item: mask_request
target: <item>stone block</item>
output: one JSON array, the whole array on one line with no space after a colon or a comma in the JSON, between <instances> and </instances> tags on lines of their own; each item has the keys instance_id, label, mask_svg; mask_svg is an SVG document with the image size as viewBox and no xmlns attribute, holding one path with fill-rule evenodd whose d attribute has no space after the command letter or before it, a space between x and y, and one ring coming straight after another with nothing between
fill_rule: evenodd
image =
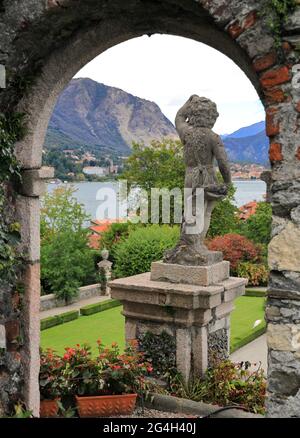
<instances>
[{"instance_id":1,"label":"stone block","mask_svg":"<svg viewBox=\"0 0 300 438\"><path fill-rule=\"evenodd\" d=\"M210 266L191 266L158 262L153 262L151 266L151 275L150 277L152 281L162 281L174 283L178 283L198 285L207 286L215 284L229 278L230 263L227 261L223 261L219 263L216 263Z\"/></svg>"},{"instance_id":2,"label":"stone block","mask_svg":"<svg viewBox=\"0 0 300 438\"><path fill-rule=\"evenodd\" d=\"M220 304L222 305L217 306L215 310L215 314L216 318L221 318L231 313L234 309L234 305L233 301L229 302Z\"/></svg>"},{"instance_id":3,"label":"stone block","mask_svg":"<svg viewBox=\"0 0 300 438\"><path fill-rule=\"evenodd\" d=\"M300 324L273 324L269 323L267 330L267 341L269 349L277 350L282 351L293 351L297 352L300 351Z\"/></svg>"},{"instance_id":4,"label":"stone block","mask_svg":"<svg viewBox=\"0 0 300 438\"><path fill-rule=\"evenodd\" d=\"M189 329L184 329L180 328L176 330L176 366L179 372L181 372L184 377L186 382L189 380L191 372L191 353L192 349L191 330Z\"/></svg>"},{"instance_id":5,"label":"stone block","mask_svg":"<svg viewBox=\"0 0 300 438\"><path fill-rule=\"evenodd\" d=\"M296 225L293 222L289 221L284 229L277 235L272 239L269 245L268 250L268 260L269 266L271 270L280 271L293 271L300 272L300 228Z\"/></svg>"},{"instance_id":6,"label":"stone block","mask_svg":"<svg viewBox=\"0 0 300 438\"><path fill-rule=\"evenodd\" d=\"M189 309L204 308L208 309L217 306L221 301L221 293L225 290L221 284L212 286L202 286L178 283L178 284L166 282L154 281L150 280L150 272L112 281L108 284L111 288L112 297L121 301L130 301L140 303Z\"/></svg>"},{"instance_id":7,"label":"stone block","mask_svg":"<svg viewBox=\"0 0 300 438\"><path fill-rule=\"evenodd\" d=\"M224 287L223 300L224 302L228 302L232 301L239 296L246 294L245 293L245 287L247 283L247 279L242 278L230 277L229 279L225 280L219 285Z\"/></svg>"},{"instance_id":8,"label":"stone block","mask_svg":"<svg viewBox=\"0 0 300 438\"><path fill-rule=\"evenodd\" d=\"M54 178L54 168L50 167L43 167L39 169L31 169L22 171L22 182L19 188L19 193L26 196L31 197L38 197L42 195L46 190L46 186L45 182L49 179Z\"/></svg>"},{"instance_id":9,"label":"stone block","mask_svg":"<svg viewBox=\"0 0 300 438\"><path fill-rule=\"evenodd\" d=\"M6 349L6 332L5 327L2 323L0 326L0 350L2 349Z\"/></svg>"},{"instance_id":10,"label":"stone block","mask_svg":"<svg viewBox=\"0 0 300 438\"><path fill-rule=\"evenodd\" d=\"M18 196L16 201L17 219L21 226L21 244L20 251L24 253L24 257L27 261L34 262L38 261L40 257L40 203L38 198L31 198L23 196Z\"/></svg>"},{"instance_id":11,"label":"stone block","mask_svg":"<svg viewBox=\"0 0 300 438\"><path fill-rule=\"evenodd\" d=\"M30 406L35 416L39 415L39 377L40 356L39 352L40 338L40 267L39 263L27 265L25 271L23 281L25 292L23 303L23 309L22 313L24 332L24 348L22 351L22 359L24 366L24 392L26 395L26 402L27 406Z\"/></svg>"},{"instance_id":12,"label":"stone block","mask_svg":"<svg viewBox=\"0 0 300 438\"><path fill-rule=\"evenodd\" d=\"M133 340L137 338L137 332L136 321L130 320L132 319L127 318L125 322L125 337L126 341L128 341Z\"/></svg>"},{"instance_id":13,"label":"stone block","mask_svg":"<svg viewBox=\"0 0 300 438\"><path fill-rule=\"evenodd\" d=\"M208 364L208 355L207 332L207 327L192 327L192 367L193 375L197 377L202 376L205 372L207 368Z\"/></svg>"}]
</instances>

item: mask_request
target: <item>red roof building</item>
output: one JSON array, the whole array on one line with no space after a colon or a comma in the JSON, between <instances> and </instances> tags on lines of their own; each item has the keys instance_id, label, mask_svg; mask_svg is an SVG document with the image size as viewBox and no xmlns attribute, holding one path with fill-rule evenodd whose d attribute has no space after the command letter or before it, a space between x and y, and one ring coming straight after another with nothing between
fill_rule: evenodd
<instances>
[{"instance_id":1,"label":"red roof building","mask_svg":"<svg viewBox=\"0 0 300 438\"><path fill-rule=\"evenodd\" d=\"M240 207L239 210L240 211L239 218L242 220L246 220L251 216L256 213L257 207L258 207L258 203L256 201L252 201Z\"/></svg>"}]
</instances>

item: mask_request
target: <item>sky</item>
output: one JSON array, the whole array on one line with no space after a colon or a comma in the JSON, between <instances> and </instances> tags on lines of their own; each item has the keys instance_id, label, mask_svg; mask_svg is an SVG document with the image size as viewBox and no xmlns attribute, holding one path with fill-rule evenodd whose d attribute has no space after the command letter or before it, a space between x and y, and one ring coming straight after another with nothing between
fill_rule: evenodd
<instances>
[{"instance_id":1,"label":"sky","mask_svg":"<svg viewBox=\"0 0 300 438\"><path fill-rule=\"evenodd\" d=\"M101 83L119 88L134 95L157 103L164 114L174 123L176 112L192 94L196 94L207 97L216 102L220 116L214 128L218 134L229 134L242 127L264 120L265 116L263 107L255 90L250 81L239 67L227 57L216 50L196 41L176 36L162 35L153 35L136 38L120 44L106 51L97 57L77 73L75 77L87 77Z\"/></svg>"}]
</instances>

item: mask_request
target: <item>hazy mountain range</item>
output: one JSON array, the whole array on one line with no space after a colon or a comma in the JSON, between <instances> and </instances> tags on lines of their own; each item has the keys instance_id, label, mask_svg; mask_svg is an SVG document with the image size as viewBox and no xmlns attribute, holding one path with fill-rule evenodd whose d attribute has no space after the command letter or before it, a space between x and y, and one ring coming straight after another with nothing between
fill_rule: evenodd
<instances>
[{"instance_id":1,"label":"hazy mountain range","mask_svg":"<svg viewBox=\"0 0 300 438\"><path fill-rule=\"evenodd\" d=\"M104 85L89 79L73 79L59 97L52 115L45 140L45 149L74 149L82 147L88 149L99 149L105 153L113 152L122 155L130 154L132 142L143 142L147 145L153 139L161 139L165 137L177 138L177 134L173 125L164 115L156 103L134 96L120 89ZM263 164L268 162L268 139L265 134L265 122L260 122L248 127L244 127L233 133L222 136L230 161L237 162L253 162Z\"/></svg>"}]
</instances>

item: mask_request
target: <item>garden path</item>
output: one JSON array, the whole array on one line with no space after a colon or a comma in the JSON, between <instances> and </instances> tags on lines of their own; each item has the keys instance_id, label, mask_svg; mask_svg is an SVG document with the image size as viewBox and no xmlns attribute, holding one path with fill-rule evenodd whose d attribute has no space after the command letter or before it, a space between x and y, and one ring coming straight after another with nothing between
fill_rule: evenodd
<instances>
[{"instance_id":1,"label":"garden path","mask_svg":"<svg viewBox=\"0 0 300 438\"><path fill-rule=\"evenodd\" d=\"M235 362L248 361L254 364L254 363L259 364L261 361L261 366L265 374L267 374L267 348L266 333L236 351L230 356L230 359Z\"/></svg>"},{"instance_id":2,"label":"garden path","mask_svg":"<svg viewBox=\"0 0 300 438\"><path fill-rule=\"evenodd\" d=\"M43 319L61 314L70 311L74 310L78 310L82 307L92 304L98 303L109 299L109 297L104 295L105 296L99 296L93 297L86 299L84 299L69 305L55 308L47 310L40 312L40 319Z\"/></svg>"}]
</instances>

